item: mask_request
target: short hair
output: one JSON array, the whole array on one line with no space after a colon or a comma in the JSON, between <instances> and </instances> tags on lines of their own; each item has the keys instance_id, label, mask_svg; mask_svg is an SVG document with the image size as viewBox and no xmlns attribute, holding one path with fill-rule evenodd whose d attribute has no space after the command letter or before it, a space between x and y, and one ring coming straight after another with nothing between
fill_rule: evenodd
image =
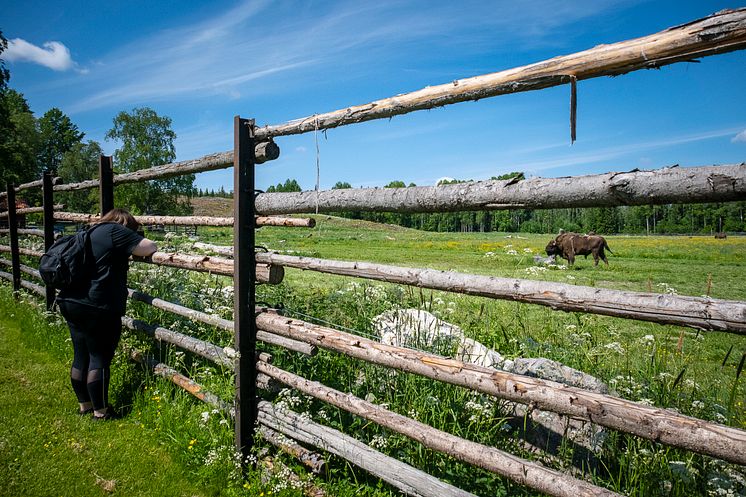
<instances>
[{"instance_id":1,"label":"short hair","mask_svg":"<svg viewBox=\"0 0 746 497\"><path fill-rule=\"evenodd\" d=\"M98 220L98 223L111 222L120 224L136 232L140 228L140 224L136 220L126 209L116 208L109 211Z\"/></svg>"}]
</instances>

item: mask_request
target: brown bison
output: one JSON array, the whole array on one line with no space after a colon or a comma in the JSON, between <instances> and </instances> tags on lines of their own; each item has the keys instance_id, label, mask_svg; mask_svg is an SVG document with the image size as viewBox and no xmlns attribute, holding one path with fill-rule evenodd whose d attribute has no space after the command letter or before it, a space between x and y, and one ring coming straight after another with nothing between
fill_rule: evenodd
<instances>
[{"instance_id":1,"label":"brown bison","mask_svg":"<svg viewBox=\"0 0 746 497\"><path fill-rule=\"evenodd\" d=\"M608 267L608 261L605 254L604 249L606 249L613 253L603 237L596 235L580 235L576 233L568 232L562 232L546 246L546 251L547 255L552 256L558 255L567 260L570 265L574 265L575 255L587 255L592 254L594 259L594 265L598 265L599 257Z\"/></svg>"}]
</instances>

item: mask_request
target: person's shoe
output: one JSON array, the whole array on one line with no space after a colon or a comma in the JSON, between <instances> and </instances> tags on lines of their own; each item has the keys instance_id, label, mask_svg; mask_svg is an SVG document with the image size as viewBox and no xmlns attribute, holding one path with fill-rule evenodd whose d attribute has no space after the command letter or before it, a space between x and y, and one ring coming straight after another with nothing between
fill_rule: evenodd
<instances>
[{"instance_id":1,"label":"person's shoe","mask_svg":"<svg viewBox=\"0 0 746 497\"><path fill-rule=\"evenodd\" d=\"M90 415L93 414L93 408L88 408L90 409L82 410L78 410L78 415L82 417L85 417Z\"/></svg>"},{"instance_id":2,"label":"person's shoe","mask_svg":"<svg viewBox=\"0 0 746 497\"><path fill-rule=\"evenodd\" d=\"M101 416L97 415L94 411L92 418L95 421L102 421L109 420L118 419L122 416L110 405L108 405L107 410L105 414Z\"/></svg>"}]
</instances>

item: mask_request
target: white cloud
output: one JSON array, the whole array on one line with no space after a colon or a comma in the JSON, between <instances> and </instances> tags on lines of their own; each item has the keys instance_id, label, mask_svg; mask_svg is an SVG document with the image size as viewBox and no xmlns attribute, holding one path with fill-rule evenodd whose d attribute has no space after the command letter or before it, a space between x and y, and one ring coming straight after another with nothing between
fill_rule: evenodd
<instances>
[{"instance_id":1,"label":"white cloud","mask_svg":"<svg viewBox=\"0 0 746 497\"><path fill-rule=\"evenodd\" d=\"M744 130L739 133L733 137L731 138L731 142L734 143L742 142L746 142L746 130Z\"/></svg>"},{"instance_id":2,"label":"white cloud","mask_svg":"<svg viewBox=\"0 0 746 497\"><path fill-rule=\"evenodd\" d=\"M3 57L9 61L26 61L38 64L47 67L56 71L65 71L74 67L74 63L70 55L69 49L63 44L57 41L50 41L43 44L43 47L39 47L20 38L9 40L7 50L3 53Z\"/></svg>"}]
</instances>

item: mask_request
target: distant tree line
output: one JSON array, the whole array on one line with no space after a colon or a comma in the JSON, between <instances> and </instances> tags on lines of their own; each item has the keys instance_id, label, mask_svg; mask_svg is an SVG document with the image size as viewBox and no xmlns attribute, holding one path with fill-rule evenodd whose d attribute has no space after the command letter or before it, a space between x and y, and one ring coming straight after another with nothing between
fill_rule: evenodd
<instances>
[{"instance_id":1,"label":"distant tree line","mask_svg":"<svg viewBox=\"0 0 746 497\"><path fill-rule=\"evenodd\" d=\"M7 41L0 31L0 184L0 189L4 190L7 183L19 184L40 179L42 173L49 172L62 178L65 183L73 183L98 177L98 162L103 149L99 143L92 140L84 141L85 134L59 108L51 108L38 118L33 113L23 94L9 87L10 74L2 58L2 52L7 49ZM104 137L122 145L114 152L114 173L130 172L174 161L176 155L173 142L176 136L171 127L171 120L146 107L118 113L113 120L113 126ZM115 205L128 208L135 214L190 214L192 209L189 199L194 193L194 173L173 178L116 186L115 191ZM66 204L68 211L95 213L98 208L98 192L94 189L56 194L55 200ZM26 190L21 195L32 204L39 204L41 198L39 190Z\"/></svg>"}]
</instances>

